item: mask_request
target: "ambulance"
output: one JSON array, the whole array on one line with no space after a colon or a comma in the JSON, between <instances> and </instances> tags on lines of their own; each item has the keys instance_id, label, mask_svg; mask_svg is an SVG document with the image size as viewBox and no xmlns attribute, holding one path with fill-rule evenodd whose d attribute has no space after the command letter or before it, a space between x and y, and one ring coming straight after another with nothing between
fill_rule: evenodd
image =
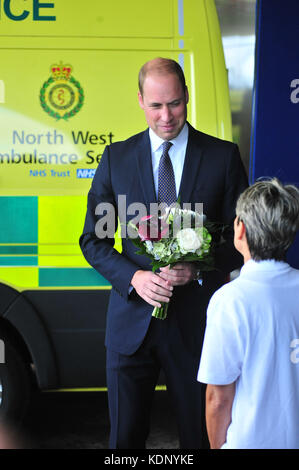
<instances>
[{"instance_id":1,"label":"ambulance","mask_svg":"<svg viewBox=\"0 0 299 470\"><path fill-rule=\"evenodd\" d=\"M83 229L88 193L94 173L106 145L124 139L145 129L146 123L137 99L137 78L140 67L154 57L169 57L179 62L185 73L190 96L188 107L188 121L198 130L231 141L232 135L227 76L217 13L213 0L116 0L112 2L88 0L53 0L46 3L38 0L0 0L0 349L0 416L19 419L24 413L34 391L67 390L105 390L105 317L111 287L106 279L88 265L80 250L78 241ZM121 240L116 236L116 248L121 251Z\"/></svg>"}]
</instances>

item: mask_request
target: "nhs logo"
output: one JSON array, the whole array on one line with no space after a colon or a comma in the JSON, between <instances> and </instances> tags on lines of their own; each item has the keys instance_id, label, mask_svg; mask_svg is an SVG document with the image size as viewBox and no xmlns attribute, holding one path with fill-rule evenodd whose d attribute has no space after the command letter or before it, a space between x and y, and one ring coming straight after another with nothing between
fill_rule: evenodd
<instances>
[{"instance_id":1,"label":"nhs logo","mask_svg":"<svg viewBox=\"0 0 299 470\"><path fill-rule=\"evenodd\" d=\"M76 172L77 178L93 178L95 173L96 169L77 169Z\"/></svg>"}]
</instances>

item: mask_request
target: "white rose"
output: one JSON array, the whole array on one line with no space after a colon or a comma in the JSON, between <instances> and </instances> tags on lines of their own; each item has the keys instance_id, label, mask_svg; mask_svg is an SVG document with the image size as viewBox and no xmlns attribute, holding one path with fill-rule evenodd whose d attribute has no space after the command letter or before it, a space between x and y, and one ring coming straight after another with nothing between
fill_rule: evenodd
<instances>
[{"instance_id":1,"label":"white rose","mask_svg":"<svg viewBox=\"0 0 299 470\"><path fill-rule=\"evenodd\" d=\"M200 248L202 243L202 240L198 233L196 233L193 229L189 228L187 228L180 230L177 234L177 238L180 248L181 252L185 253L190 252L194 252Z\"/></svg>"}]
</instances>

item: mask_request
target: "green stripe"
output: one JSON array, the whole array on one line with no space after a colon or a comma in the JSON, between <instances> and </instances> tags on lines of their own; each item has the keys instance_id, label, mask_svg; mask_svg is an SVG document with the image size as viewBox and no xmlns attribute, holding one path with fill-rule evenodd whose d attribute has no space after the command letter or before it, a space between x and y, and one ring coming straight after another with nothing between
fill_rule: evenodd
<instances>
[{"instance_id":1,"label":"green stripe","mask_svg":"<svg viewBox=\"0 0 299 470\"><path fill-rule=\"evenodd\" d=\"M0 266L37 266L38 264L38 257L30 256L23 256L25 257L19 256L1 256L0 259Z\"/></svg>"},{"instance_id":2,"label":"green stripe","mask_svg":"<svg viewBox=\"0 0 299 470\"><path fill-rule=\"evenodd\" d=\"M56 287L95 286L99 286L110 287L109 282L102 276L98 272L91 268L39 268L39 287Z\"/></svg>"},{"instance_id":3,"label":"green stripe","mask_svg":"<svg viewBox=\"0 0 299 470\"><path fill-rule=\"evenodd\" d=\"M23 255L38 254L38 248L37 246L17 245L8 245L4 246L0 246L0 255L2 254L19 255Z\"/></svg>"},{"instance_id":4,"label":"green stripe","mask_svg":"<svg viewBox=\"0 0 299 470\"><path fill-rule=\"evenodd\" d=\"M34 196L0 196L0 243L37 243L38 239L38 198Z\"/></svg>"}]
</instances>

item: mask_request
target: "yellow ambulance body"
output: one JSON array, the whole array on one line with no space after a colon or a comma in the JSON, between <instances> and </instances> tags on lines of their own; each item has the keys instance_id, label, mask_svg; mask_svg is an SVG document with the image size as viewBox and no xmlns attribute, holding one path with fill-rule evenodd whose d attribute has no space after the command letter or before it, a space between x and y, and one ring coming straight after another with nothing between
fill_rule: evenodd
<instances>
[{"instance_id":1,"label":"yellow ambulance body","mask_svg":"<svg viewBox=\"0 0 299 470\"><path fill-rule=\"evenodd\" d=\"M213 0L124 0L105 1L53 0L46 3L36 0L0 0L0 338L5 347L5 358L0 359L0 408L3 414L18 413L23 406L25 392L29 387L29 371L34 370L36 382L40 389L105 387L105 356L104 343L105 315L110 288L109 283L87 264L80 251L78 240L83 228L87 196L91 181L106 144L125 139L147 127L137 100L137 78L140 67L148 60L158 56L174 58L184 69L189 90L188 121L202 131L231 141L231 123L227 78L217 14ZM9 392L23 388L22 396ZM116 247L121 250L119 238Z\"/></svg>"}]
</instances>

